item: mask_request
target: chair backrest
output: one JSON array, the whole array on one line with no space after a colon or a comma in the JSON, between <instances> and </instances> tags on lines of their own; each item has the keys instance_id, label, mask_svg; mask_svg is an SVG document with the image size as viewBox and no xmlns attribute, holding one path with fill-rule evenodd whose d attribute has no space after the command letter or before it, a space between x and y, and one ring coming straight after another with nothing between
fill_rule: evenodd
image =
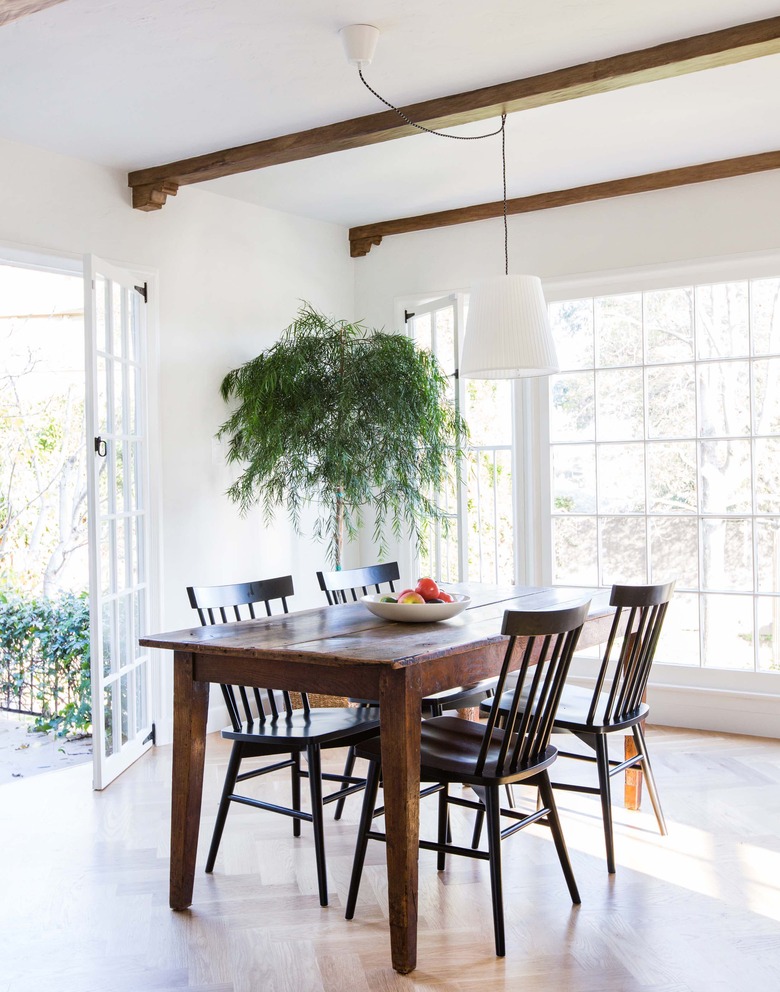
<instances>
[{"instance_id":1,"label":"chair backrest","mask_svg":"<svg viewBox=\"0 0 780 992\"><path fill-rule=\"evenodd\" d=\"M401 578L397 561L360 568L325 572L318 570L317 575L320 587L326 594L328 605L357 601L361 595L366 595L370 592L381 593L381 584L388 584L391 592L395 591L394 583Z\"/></svg>"},{"instance_id":2,"label":"chair backrest","mask_svg":"<svg viewBox=\"0 0 780 992\"><path fill-rule=\"evenodd\" d=\"M202 626L236 622L273 614L272 603L279 602L284 613L289 613L287 599L295 593L290 575L244 583L215 586L188 587L187 592L190 604L197 612ZM285 690L274 690L222 684L222 690L234 730L240 731L244 720L249 724L278 719L282 710L285 716L292 716L293 707L289 692ZM309 714L310 707L307 694L301 693L304 713ZM264 610L255 610L261 604Z\"/></svg>"},{"instance_id":3,"label":"chair backrest","mask_svg":"<svg viewBox=\"0 0 780 992\"><path fill-rule=\"evenodd\" d=\"M641 705L662 627L675 585L673 581L662 584L634 586L614 585L611 592L610 602L616 610L597 678L587 719L589 723L605 723L618 722L632 715ZM620 641L620 650L616 653L614 649L616 641Z\"/></svg>"},{"instance_id":4,"label":"chair backrest","mask_svg":"<svg viewBox=\"0 0 780 992\"><path fill-rule=\"evenodd\" d=\"M588 615L590 600L578 606L552 611L505 611L501 633L510 636L475 771L482 775L491 747L491 739L500 715L504 723L504 735L496 758L495 775L512 774L534 765L545 757L563 687L582 627ZM524 638L521 661L508 715L504 711L504 687L518 644L518 638Z\"/></svg>"}]
</instances>

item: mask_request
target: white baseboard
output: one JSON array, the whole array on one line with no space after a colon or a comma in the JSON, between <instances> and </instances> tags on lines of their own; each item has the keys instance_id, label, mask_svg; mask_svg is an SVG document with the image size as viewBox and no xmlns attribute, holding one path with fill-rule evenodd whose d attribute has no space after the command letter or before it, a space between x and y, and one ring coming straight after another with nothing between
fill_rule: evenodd
<instances>
[{"instance_id":1,"label":"white baseboard","mask_svg":"<svg viewBox=\"0 0 780 992\"><path fill-rule=\"evenodd\" d=\"M649 723L664 726L773 738L780 738L780 694L734 690L660 682L650 682L647 699L651 709ZM593 686L593 679L579 675L570 679L573 683L589 688Z\"/></svg>"},{"instance_id":2,"label":"white baseboard","mask_svg":"<svg viewBox=\"0 0 780 992\"><path fill-rule=\"evenodd\" d=\"M704 687L679 686L666 683L654 683L648 687L648 701L651 707L650 722L660 725L773 738L780 738L780 695L727 690Z\"/></svg>"}]
</instances>

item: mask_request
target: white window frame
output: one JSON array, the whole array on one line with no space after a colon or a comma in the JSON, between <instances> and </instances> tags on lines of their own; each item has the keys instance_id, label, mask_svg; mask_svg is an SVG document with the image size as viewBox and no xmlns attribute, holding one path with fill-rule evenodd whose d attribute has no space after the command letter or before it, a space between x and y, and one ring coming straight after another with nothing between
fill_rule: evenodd
<instances>
[{"instance_id":1,"label":"white window frame","mask_svg":"<svg viewBox=\"0 0 780 992\"><path fill-rule=\"evenodd\" d=\"M542 281L547 303L584 298L668 288L679 285L723 282L777 276L780 271L780 252L762 252L582 275ZM774 722L780 714L780 677L776 674L655 663L651 683L662 695L678 693L686 705L691 705L688 690L709 694L709 705L715 712L726 703L726 697L745 714L745 723L730 727L741 732L778 734L776 721L771 731L758 729L769 724L750 722L757 705L761 712L771 712ZM539 445L540 459L533 464L533 470L549 484L551 469L550 462L549 381L546 377L540 384L545 396L539 411L541 429L547 440L544 452ZM548 539L543 549L539 582L546 585L552 575L552 548L551 543L552 519L548 489L542 508L541 527ZM595 672L595 663L580 661L576 669L579 675L586 677ZM707 726L705 717L697 722L679 722L669 718L670 725ZM717 721L711 729L721 729L722 722ZM669 706L669 713L675 713L674 705ZM715 693L724 695L718 702Z\"/></svg>"}]
</instances>

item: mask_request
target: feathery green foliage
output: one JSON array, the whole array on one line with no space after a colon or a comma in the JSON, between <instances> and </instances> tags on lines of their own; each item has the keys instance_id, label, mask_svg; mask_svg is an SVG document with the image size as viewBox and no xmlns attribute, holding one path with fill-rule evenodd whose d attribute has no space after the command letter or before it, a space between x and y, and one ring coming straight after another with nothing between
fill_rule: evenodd
<instances>
[{"instance_id":1,"label":"feathery green foliage","mask_svg":"<svg viewBox=\"0 0 780 992\"><path fill-rule=\"evenodd\" d=\"M330 562L340 566L344 533L350 541L356 536L366 507L374 509L374 539L382 556L386 553L385 525L398 537L406 529L419 541L424 524L444 516L429 494L440 491L455 457L460 455L468 435L465 423L446 397L448 383L435 358L402 335L370 331L363 324L328 318L304 302L296 318L273 347L227 375L220 386L223 399L238 405L216 435L229 438L228 462L244 465L243 473L227 493L243 512L260 503L268 522L278 506L285 506L298 533L303 506L315 503L319 509L313 536L326 542Z\"/></svg>"}]
</instances>

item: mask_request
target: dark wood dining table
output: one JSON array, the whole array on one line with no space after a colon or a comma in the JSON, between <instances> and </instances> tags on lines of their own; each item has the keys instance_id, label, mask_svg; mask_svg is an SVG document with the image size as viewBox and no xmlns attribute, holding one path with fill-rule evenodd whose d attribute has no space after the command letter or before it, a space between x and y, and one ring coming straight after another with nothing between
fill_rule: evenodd
<instances>
[{"instance_id":1,"label":"dark wood dining table","mask_svg":"<svg viewBox=\"0 0 780 992\"><path fill-rule=\"evenodd\" d=\"M388 893L392 965L401 974L414 970L417 956L417 925L421 699L432 693L499 674L506 639L499 634L504 610L545 610L573 605L592 597L591 611L580 638L582 648L605 641L613 613L608 604L608 590L447 584L449 589L471 595L471 606L456 618L436 623L390 623L373 616L361 603L312 609L257 620L150 635L141 639L141 645L174 651L174 704L170 889L170 906L182 911L192 904L203 782L209 688L211 683L227 683L379 699L387 846Z\"/></svg>"}]
</instances>

